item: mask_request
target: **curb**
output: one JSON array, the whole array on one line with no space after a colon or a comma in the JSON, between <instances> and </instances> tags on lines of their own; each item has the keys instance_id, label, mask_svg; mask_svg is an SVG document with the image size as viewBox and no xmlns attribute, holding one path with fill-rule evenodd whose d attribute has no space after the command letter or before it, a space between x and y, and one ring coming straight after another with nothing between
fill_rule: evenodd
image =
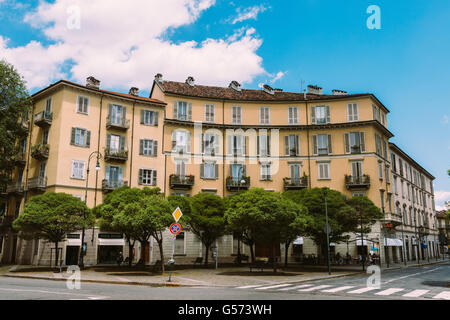
<instances>
[{"instance_id":1,"label":"curb","mask_svg":"<svg viewBox=\"0 0 450 320\"><path fill-rule=\"evenodd\" d=\"M392 268L383 268L381 269L382 271L397 270L409 268L415 267L419 267L438 264L449 262L450 262L450 260L440 260L442 261L437 261L420 264L410 265L404 266L404 265Z\"/></svg>"}]
</instances>

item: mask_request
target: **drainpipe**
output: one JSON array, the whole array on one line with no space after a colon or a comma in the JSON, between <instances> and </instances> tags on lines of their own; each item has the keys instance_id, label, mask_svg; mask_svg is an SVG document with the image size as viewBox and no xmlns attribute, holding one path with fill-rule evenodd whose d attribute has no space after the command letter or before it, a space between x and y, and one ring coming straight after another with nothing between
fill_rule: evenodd
<instances>
[{"instance_id":1,"label":"drainpipe","mask_svg":"<svg viewBox=\"0 0 450 320\"><path fill-rule=\"evenodd\" d=\"M100 144L101 124L103 103L104 93L101 94L100 107L100 112L99 119L98 132L97 151L98 152L99 152L100 146ZM95 181L94 200L94 207L96 206L97 202L97 196L98 180L98 176L99 172L95 169ZM91 245L92 244L93 246L94 240L95 228L95 224L92 229Z\"/></svg>"}]
</instances>

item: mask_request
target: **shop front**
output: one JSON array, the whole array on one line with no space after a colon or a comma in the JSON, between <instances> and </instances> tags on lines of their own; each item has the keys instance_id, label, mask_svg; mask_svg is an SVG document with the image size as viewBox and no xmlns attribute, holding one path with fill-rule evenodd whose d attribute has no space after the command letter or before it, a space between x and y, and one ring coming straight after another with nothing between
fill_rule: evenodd
<instances>
[{"instance_id":1,"label":"shop front","mask_svg":"<svg viewBox=\"0 0 450 320\"><path fill-rule=\"evenodd\" d=\"M116 264L117 260L120 255L124 256L124 251L125 241L122 235L118 234L104 234L100 233L98 236L97 263L100 264Z\"/></svg>"}]
</instances>

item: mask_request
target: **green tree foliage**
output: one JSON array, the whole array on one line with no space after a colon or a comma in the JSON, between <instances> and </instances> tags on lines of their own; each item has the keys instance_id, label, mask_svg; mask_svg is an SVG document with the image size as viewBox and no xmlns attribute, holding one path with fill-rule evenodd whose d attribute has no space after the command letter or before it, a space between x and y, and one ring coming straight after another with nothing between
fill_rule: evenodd
<instances>
[{"instance_id":1,"label":"green tree foliage","mask_svg":"<svg viewBox=\"0 0 450 320\"><path fill-rule=\"evenodd\" d=\"M27 137L27 132L21 124L21 120L27 120L31 108L32 102L26 88L24 80L17 72L12 65L3 60L0 60L0 189L6 185L9 179L11 173L14 168L14 161L20 149L19 142Z\"/></svg>"},{"instance_id":2,"label":"green tree foliage","mask_svg":"<svg viewBox=\"0 0 450 320\"><path fill-rule=\"evenodd\" d=\"M205 247L205 265L208 264L209 251L211 246L217 239L225 234L226 226L224 217L225 207L223 199L219 196L207 193L199 193L190 199L191 211L189 212L183 212L183 219L188 227L201 241Z\"/></svg>"},{"instance_id":3,"label":"green tree foliage","mask_svg":"<svg viewBox=\"0 0 450 320\"><path fill-rule=\"evenodd\" d=\"M306 216L306 209L287 198L282 197L280 193L270 192L260 188L253 188L248 191L230 197L228 203L228 208L225 214L229 229L237 233L241 234L242 241L250 247L252 261L254 262L254 247L255 243L259 243L269 245L273 248L280 243L286 243L289 245L296 237L304 232L310 219Z\"/></svg>"},{"instance_id":4,"label":"green tree foliage","mask_svg":"<svg viewBox=\"0 0 450 320\"><path fill-rule=\"evenodd\" d=\"M94 225L95 219L90 209L79 199L68 194L47 192L49 193L32 197L25 205L23 213L13 222L13 228L21 232L21 236L27 239L44 239L55 244L56 251L55 260L55 265L58 265L58 242L65 241L65 234L77 231L83 228L89 228Z\"/></svg>"}]
</instances>

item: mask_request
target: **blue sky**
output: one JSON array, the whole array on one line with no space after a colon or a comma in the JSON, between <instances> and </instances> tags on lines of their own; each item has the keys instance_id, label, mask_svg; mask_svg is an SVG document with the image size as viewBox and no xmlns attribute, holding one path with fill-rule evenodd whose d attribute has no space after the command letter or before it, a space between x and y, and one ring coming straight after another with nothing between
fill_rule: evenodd
<instances>
[{"instance_id":1,"label":"blue sky","mask_svg":"<svg viewBox=\"0 0 450 320\"><path fill-rule=\"evenodd\" d=\"M450 179L446 173L450 166L450 2L445 0L415 1L349 0L345 1L323 0L282 0L272 1L236 0L169 0L162 2L154 0L128 1L126 5L117 0L80 1L56 0L49 2L0 0L0 58L5 58L16 66L24 75L33 92L61 78L82 82L91 74L102 80L102 87L114 90L125 91L133 85L140 86L142 94L148 94L155 73L161 72L166 79L183 81L190 74L200 83L226 85L232 80L238 80L248 88L257 88L261 82L290 91L299 91L308 84L318 84L328 93L333 89L347 90L351 93L372 92L390 109L389 126L395 137L391 140L436 176L435 187L437 204L442 206L444 200L450 200ZM377 5L381 11L381 29L370 30L365 23L370 15L366 11L370 5ZM81 28L67 31L68 7L75 4L79 8Z\"/></svg>"}]
</instances>

